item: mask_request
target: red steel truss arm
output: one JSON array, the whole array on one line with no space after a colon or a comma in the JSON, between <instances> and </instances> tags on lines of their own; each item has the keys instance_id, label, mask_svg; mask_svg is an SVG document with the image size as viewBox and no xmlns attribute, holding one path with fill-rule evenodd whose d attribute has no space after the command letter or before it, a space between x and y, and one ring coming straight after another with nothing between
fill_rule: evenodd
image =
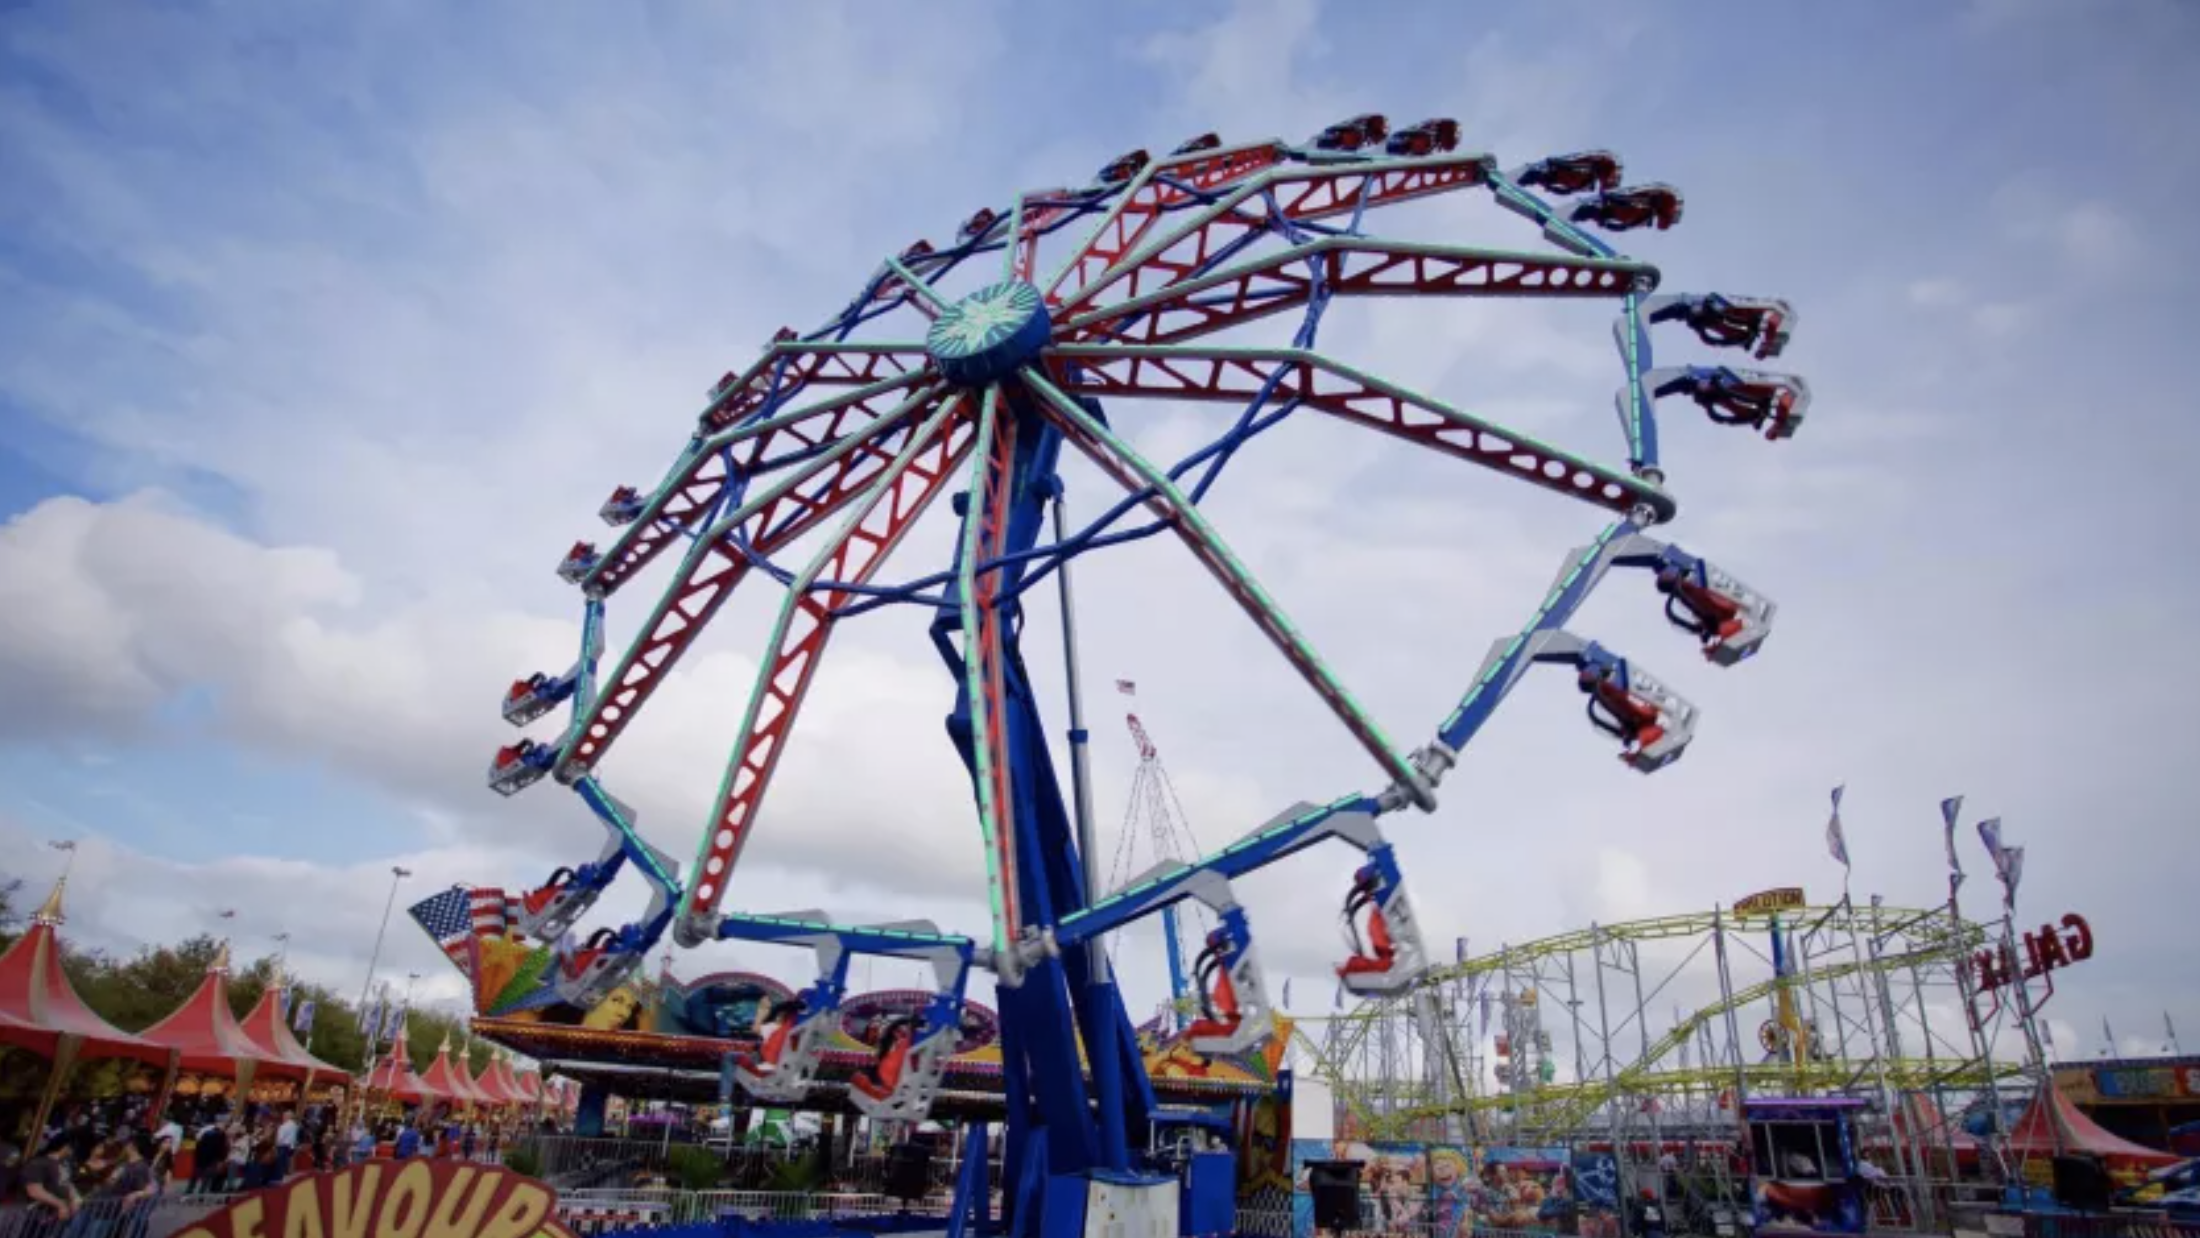
<instances>
[{"instance_id":1,"label":"red steel truss arm","mask_svg":"<svg viewBox=\"0 0 2200 1238\"><path fill-rule=\"evenodd\" d=\"M1311 222L1482 184L1491 162L1486 154L1462 154L1405 160L1271 169L1244 180L1218 201L1188 213L1187 221L1164 233L1148 228L1148 237L1063 299L1057 317L1089 311L1105 291L1118 300L1145 295L1183 278L1246 235L1274 230L1280 221Z\"/></svg>"},{"instance_id":2,"label":"red steel truss arm","mask_svg":"<svg viewBox=\"0 0 2200 1238\"><path fill-rule=\"evenodd\" d=\"M1057 339L1106 339L1143 344L1174 343L1306 305L1315 293L1317 267L1321 283L1332 295L1556 297L1560 298L1617 297L1650 292L1657 284L1656 268L1633 260L1579 257L1566 254L1530 254L1457 246L1424 245L1355 237L1326 237L1168 286L1161 290L1075 316L1057 329Z\"/></svg>"},{"instance_id":3,"label":"red steel truss arm","mask_svg":"<svg viewBox=\"0 0 2200 1238\"><path fill-rule=\"evenodd\" d=\"M746 371L717 388L699 423L705 434L736 425L768 403L783 403L807 385L862 386L922 369L929 362L921 344L820 343L782 340L769 345L761 358Z\"/></svg>"},{"instance_id":4,"label":"red steel truss arm","mask_svg":"<svg viewBox=\"0 0 2200 1238\"><path fill-rule=\"evenodd\" d=\"M718 909L837 619L836 610L853 596L847 590L813 588L819 580L863 583L872 578L943 488L968 450L971 434L967 396L956 395L913 432L891 462L879 472L830 539L791 585L773 634L774 653L760 672L699 853L685 918L707 917Z\"/></svg>"},{"instance_id":5,"label":"red steel truss arm","mask_svg":"<svg viewBox=\"0 0 2200 1238\"><path fill-rule=\"evenodd\" d=\"M1258 626L1382 769L1425 811L1436 806L1432 788L1404 752L1395 747L1374 720L1358 704L1281 609L1201 515L1196 506L1163 473L1075 403L1059 387L1029 369L1024 376L1045 415L1060 429L1065 439L1132 494L1145 493L1147 507L1165 522Z\"/></svg>"},{"instance_id":6,"label":"red steel truss arm","mask_svg":"<svg viewBox=\"0 0 2200 1238\"><path fill-rule=\"evenodd\" d=\"M636 520L628 526L581 582L585 589L606 596L617 591L708 512L735 477L749 477L774 470L873 421L934 376L924 371L912 371L803 408L729 430L699 441L677 465Z\"/></svg>"},{"instance_id":7,"label":"red steel truss arm","mask_svg":"<svg viewBox=\"0 0 2200 1238\"><path fill-rule=\"evenodd\" d=\"M557 776L569 782L591 771L743 578L751 565L733 539L745 529L758 552L772 555L818 527L858 495L890 465L910 423L937 402L939 391L926 387L884 417L856 431L790 473L722 519L692 544L674 581L585 714L577 722L570 747L562 756Z\"/></svg>"},{"instance_id":8,"label":"red steel truss arm","mask_svg":"<svg viewBox=\"0 0 2200 1238\"><path fill-rule=\"evenodd\" d=\"M1150 237L1165 213L1194 199L1189 189L1212 190L1278 165L1284 152L1281 143L1266 142L1181 156L1147 165L1044 288L1050 305L1077 301L1077 293Z\"/></svg>"},{"instance_id":9,"label":"red steel truss arm","mask_svg":"<svg viewBox=\"0 0 2200 1238\"><path fill-rule=\"evenodd\" d=\"M1277 405L1292 401L1626 515L1645 505L1660 522L1673 516L1677 504L1661 487L1624 471L1584 460L1429 398L1341 365L1311 351L1295 349L1174 348L1068 344L1047 350L1048 375L1066 392L1103 398L1140 397L1244 404L1255 398L1277 369L1282 371L1269 403Z\"/></svg>"},{"instance_id":10,"label":"red steel truss arm","mask_svg":"<svg viewBox=\"0 0 2200 1238\"><path fill-rule=\"evenodd\" d=\"M999 608L1000 573L977 571L978 564L1000 557L1006 542L1010 481L1014 473L1016 420L1002 416L1003 393L997 384L988 389L979 413L970 486L970 506L964 519L957 580L964 660L964 689L969 701L978 814L988 857L988 889L996 950L1004 951L1021 935L1015 798L1006 728L1005 643L1003 625L1007 620Z\"/></svg>"}]
</instances>

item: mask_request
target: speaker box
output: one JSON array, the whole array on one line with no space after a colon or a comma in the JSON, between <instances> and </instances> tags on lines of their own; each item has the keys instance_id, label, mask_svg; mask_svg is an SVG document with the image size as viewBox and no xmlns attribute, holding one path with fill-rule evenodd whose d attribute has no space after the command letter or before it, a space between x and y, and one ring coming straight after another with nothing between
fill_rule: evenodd
<instances>
[{"instance_id":1,"label":"speaker box","mask_svg":"<svg viewBox=\"0 0 2200 1238\"><path fill-rule=\"evenodd\" d=\"M1317 1229L1340 1233L1361 1229L1360 1189L1362 1162L1354 1160L1308 1162L1309 1188L1314 1203L1314 1223Z\"/></svg>"},{"instance_id":2,"label":"speaker box","mask_svg":"<svg viewBox=\"0 0 2200 1238\"><path fill-rule=\"evenodd\" d=\"M2105 1168L2098 1159L2086 1156L2058 1156L2053 1159L2053 1191L2056 1201L2066 1207L2082 1211L2108 1211L2112 1201L2112 1185Z\"/></svg>"},{"instance_id":3,"label":"speaker box","mask_svg":"<svg viewBox=\"0 0 2200 1238\"><path fill-rule=\"evenodd\" d=\"M890 1197L907 1202L919 1201L929 1194L933 1151L927 1144L901 1143L891 1148L886 1167L884 1193Z\"/></svg>"}]
</instances>

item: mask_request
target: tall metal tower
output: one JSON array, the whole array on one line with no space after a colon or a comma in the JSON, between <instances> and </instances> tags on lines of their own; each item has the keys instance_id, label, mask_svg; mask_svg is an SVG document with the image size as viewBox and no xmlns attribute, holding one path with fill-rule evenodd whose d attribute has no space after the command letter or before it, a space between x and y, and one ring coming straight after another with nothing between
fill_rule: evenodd
<instances>
[{"instance_id":1,"label":"tall metal tower","mask_svg":"<svg viewBox=\"0 0 2200 1238\"><path fill-rule=\"evenodd\" d=\"M1193 861L1200 856L1199 845L1156 745L1135 711L1124 717L1140 758L1133 777L1110 880L1110 890L1123 890L1156 866ZM1173 904L1160 914L1170 982L1170 1000L1163 1014L1164 1030L1174 1031L1183 1021L1183 1015L1196 996L1186 962L1196 957L1206 932L1200 923L1187 924L1183 910ZM1116 680L1118 692L1135 698L1135 682ZM1194 934L1187 942L1186 927Z\"/></svg>"}]
</instances>

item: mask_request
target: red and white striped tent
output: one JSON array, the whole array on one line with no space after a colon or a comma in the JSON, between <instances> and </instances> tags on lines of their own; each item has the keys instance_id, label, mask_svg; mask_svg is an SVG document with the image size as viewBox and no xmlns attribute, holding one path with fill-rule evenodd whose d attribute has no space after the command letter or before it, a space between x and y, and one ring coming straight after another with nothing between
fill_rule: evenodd
<instances>
[{"instance_id":1,"label":"red and white striped tent","mask_svg":"<svg viewBox=\"0 0 2200 1238\"><path fill-rule=\"evenodd\" d=\"M53 1065L31 1129L40 1129L76 1061L125 1058L168 1067L172 1078L178 1056L175 1051L114 1027L89 1008L73 988L64 970L57 930L64 920L62 901L66 879L58 881L33 917L29 929L0 956L0 1045L26 1049L48 1059Z\"/></svg>"}]
</instances>

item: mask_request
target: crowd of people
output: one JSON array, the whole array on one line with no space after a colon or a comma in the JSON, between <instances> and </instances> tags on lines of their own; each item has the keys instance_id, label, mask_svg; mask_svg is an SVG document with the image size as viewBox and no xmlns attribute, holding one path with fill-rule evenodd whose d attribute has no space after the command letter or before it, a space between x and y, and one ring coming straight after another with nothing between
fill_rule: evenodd
<instances>
[{"instance_id":1,"label":"crowd of people","mask_svg":"<svg viewBox=\"0 0 2200 1238\"><path fill-rule=\"evenodd\" d=\"M223 1098L177 1100L157 1124L148 1121L143 1097L73 1105L30 1140L0 1139L0 1205L24 1206L42 1223L37 1232L51 1238L131 1238L138 1226L124 1224L161 1194L217 1195L277 1185L297 1173L337 1168L385 1154L398 1158L445 1156L493 1162L502 1154L502 1130L445 1111L370 1122L356 1118L339 1132L340 1112L329 1104L235 1106Z\"/></svg>"}]
</instances>

